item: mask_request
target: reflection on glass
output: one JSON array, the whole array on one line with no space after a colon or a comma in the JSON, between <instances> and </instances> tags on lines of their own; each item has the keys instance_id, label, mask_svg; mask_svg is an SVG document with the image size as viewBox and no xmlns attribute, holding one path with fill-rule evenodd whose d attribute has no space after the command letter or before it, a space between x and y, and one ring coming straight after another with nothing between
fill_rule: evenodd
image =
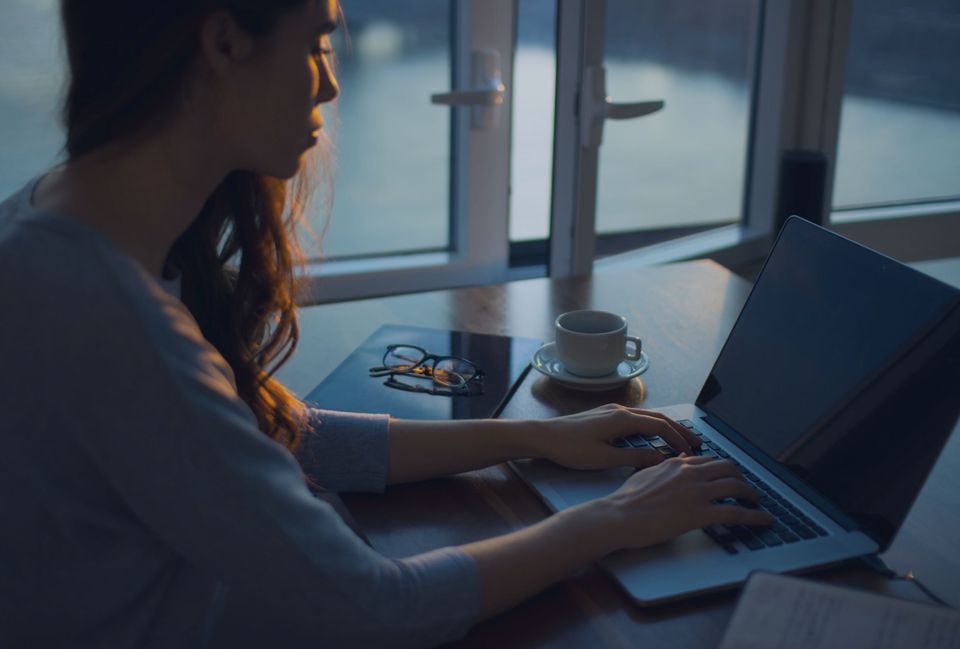
<instances>
[{"instance_id":1,"label":"reflection on glass","mask_svg":"<svg viewBox=\"0 0 960 649\"><path fill-rule=\"evenodd\" d=\"M597 230L599 234L733 222L740 218L748 139L750 85L758 10L756 0L612 0L608 1L605 63L607 70L607 91L613 101L626 102L662 99L666 105L662 111L637 120L607 121L601 150L598 177Z\"/></svg>"},{"instance_id":2,"label":"reflection on glass","mask_svg":"<svg viewBox=\"0 0 960 649\"><path fill-rule=\"evenodd\" d=\"M835 209L960 197L960 66L960 5L939 0L854 0L845 90L838 147L833 203ZM843 212L834 216L834 220L844 220Z\"/></svg>"}]
</instances>

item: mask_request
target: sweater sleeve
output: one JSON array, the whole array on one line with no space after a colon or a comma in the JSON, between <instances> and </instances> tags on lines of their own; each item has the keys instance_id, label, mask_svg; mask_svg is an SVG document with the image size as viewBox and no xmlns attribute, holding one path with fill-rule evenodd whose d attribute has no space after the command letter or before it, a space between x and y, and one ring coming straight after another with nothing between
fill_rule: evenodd
<instances>
[{"instance_id":1,"label":"sweater sleeve","mask_svg":"<svg viewBox=\"0 0 960 649\"><path fill-rule=\"evenodd\" d=\"M385 489L389 454L389 416L339 412L319 409L308 405L309 421L296 455L304 471L316 484L334 492L355 491L381 492Z\"/></svg>"},{"instance_id":2,"label":"sweater sleeve","mask_svg":"<svg viewBox=\"0 0 960 649\"><path fill-rule=\"evenodd\" d=\"M96 367L96 382L78 370L76 403L110 403L110 407L87 408L85 426L73 433L82 452L147 529L191 564L215 575L228 588L227 609L242 613L224 615L214 635L223 635L252 624L281 646L427 646L460 637L479 617L480 583L475 563L459 549L447 548L404 559L385 558L358 539L327 504L311 496L294 456L258 431L255 418L231 385L229 366L203 338L191 315L172 298L148 312L89 309L72 328L83 332L83 345L75 345L70 367ZM338 432L310 448L329 457L323 464L358 462L353 469L329 472L339 484L351 487L381 487L385 465L386 421L321 415L321 422ZM373 478L356 477L371 468ZM362 440L344 444L354 434ZM377 459L364 459L369 450Z\"/></svg>"}]
</instances>

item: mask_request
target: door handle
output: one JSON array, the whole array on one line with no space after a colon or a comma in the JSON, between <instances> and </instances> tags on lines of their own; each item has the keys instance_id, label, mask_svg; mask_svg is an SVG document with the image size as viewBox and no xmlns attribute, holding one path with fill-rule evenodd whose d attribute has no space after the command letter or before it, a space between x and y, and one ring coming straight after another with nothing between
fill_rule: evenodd
<instances>
[{"instance_id":1,"label":"door handle","mask_svg":"<svg viewBox=\"0 0 960 649\"><path fill-rule=\"evenodd\" d=\"M601 143L605 119L630 119L645 116L661 110L666 103L662 100L657 100L633 103L616 103L610 101L606 94L605 71L604 66L592 66L584 69L580 95L580 142L582 147L597 148Z\"/></svg>"},{"instance_id":2,"label":"door handle","mask_svg":"<svg viewBox=\"0 0 960 649\"><path fill-rule=\"evenodd\" d=\"M471 55L471 79L472 89L431 94L431 103L459 107L471 107L471 128L475 130L485 130L495 128L499 125L499 106L503 103L506 89L502 81L502 73L499 51L492 49L474 50Z\"/></svg>"}]
</instances>

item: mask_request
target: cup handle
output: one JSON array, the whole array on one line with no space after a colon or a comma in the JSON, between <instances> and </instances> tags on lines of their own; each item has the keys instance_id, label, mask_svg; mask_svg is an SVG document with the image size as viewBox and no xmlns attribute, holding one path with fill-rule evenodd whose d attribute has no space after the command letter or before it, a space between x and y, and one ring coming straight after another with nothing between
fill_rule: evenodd
<instances>
[{"instance_id":1,"label":"cup handle","mask_svg":"<svg viewBox=\"0 0 960 649\"><path fill-rule=\"evenodd\" d=\"M632 354L626 350L626 359L634 361L641 359L642 342L640 338L632 336L626 336L626 347L632 342L635 348Z\"/></svg>"}]
</instances>

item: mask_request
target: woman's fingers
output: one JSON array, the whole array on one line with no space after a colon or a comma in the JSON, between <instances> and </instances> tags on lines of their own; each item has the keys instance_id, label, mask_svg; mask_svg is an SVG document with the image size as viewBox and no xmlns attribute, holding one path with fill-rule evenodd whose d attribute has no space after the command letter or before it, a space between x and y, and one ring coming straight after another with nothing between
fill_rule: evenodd
<instances>
[{"instance_id":1,"label":"woman's fingers","mask_svg":"<svg viewBox=\"0 0 960 649\"><path fill-rule=\"evenodd\" d=\"M693 448L699 448L702 442L693 431L660 412L643 410L639 412L660 419L670 427L672 431L679 435Z\"/></svg>"},{"instance_id":2,"label":"woman's fingers","mask_svg":"<svg viewBox=\"0 0 960 649\"><path fill-rule=\"evenodd\" d=\"M641 409L626 409L633 415L643 421L641 433L646 436L659 436L677 451L688 453L700 446L700 439L688 429L660 413Z\"/></svg>"},{"instance_id":3,"label":"woman's fingers","mask_svg":"<svg viewBox=\"0 0 960 649\"><path fill-rule=\"evenodd\" d=\"M725 498L734 498L740 500L747 500L753 502L759 501L759 494L747 484L743 481L734 477L727 477L719 479L713 480L705 484L706 496L712 500L719 500Z\"/></svg>"},{"instance_id":4,"label":"woman's fingers","mask_svg":"<svg viewBox=\"0 0 960 649\"><path fill-rule=\"evenodd\" d=\"M668 422L660 418L645 414L637 414L635 420L640 430L638 432L646 437L659 436L672 447L679 452L688 453L692 452L693 448L688 440L671 426Z\"/></svg>"},{"instance_id":5,"label":"woman's fingers","mask_svg":"<svg viewBox=\"0 0 960 649\"><path fill-rule=\"evenodd\" d=\"M710 523L718 523L728 525L764 526L769 525L774 521L774 517L770 513L763 510L745 508L737 505L723 504L717 504L712 506L709 513L711 518Z\"/></svg>"},{"instance_id":6,"label":"woman's fingers","mask_svg":"<svg viewBox=\"0 0 960 649\"><path fill-rule=\"evenodd\" d=\"M634 466L642 468L655 465L663 462L666 458L659 451L652 449L632 449L634 452L634 460L631 464Z\"/></svg>"},{"instance_id":7,"label":"woman's fingers","mask_svg":"<svg viewBox=\"0 0 960 649\"><path fill-rule=\"evenodd\" d=\"M741 477L742 475L740 471L734 463L728 460L717 459L707 456L692 456L687 460L689 464L694 464L698 466L698 471L702 479L707 480L715 480L727 477Z\"/></svg>"},{"instance_id":8,"label":"woman's fingers","mask_svg":"<svg viewBox=\"0 0 960 649\"><path fill-rule=\"evenodd\" d=\"M612 448L610 456L612 466L633 466L643 468L655 465L661 463L665 458L660 452L653 449L617 448Z\"/></svg>"}]
</instances>

